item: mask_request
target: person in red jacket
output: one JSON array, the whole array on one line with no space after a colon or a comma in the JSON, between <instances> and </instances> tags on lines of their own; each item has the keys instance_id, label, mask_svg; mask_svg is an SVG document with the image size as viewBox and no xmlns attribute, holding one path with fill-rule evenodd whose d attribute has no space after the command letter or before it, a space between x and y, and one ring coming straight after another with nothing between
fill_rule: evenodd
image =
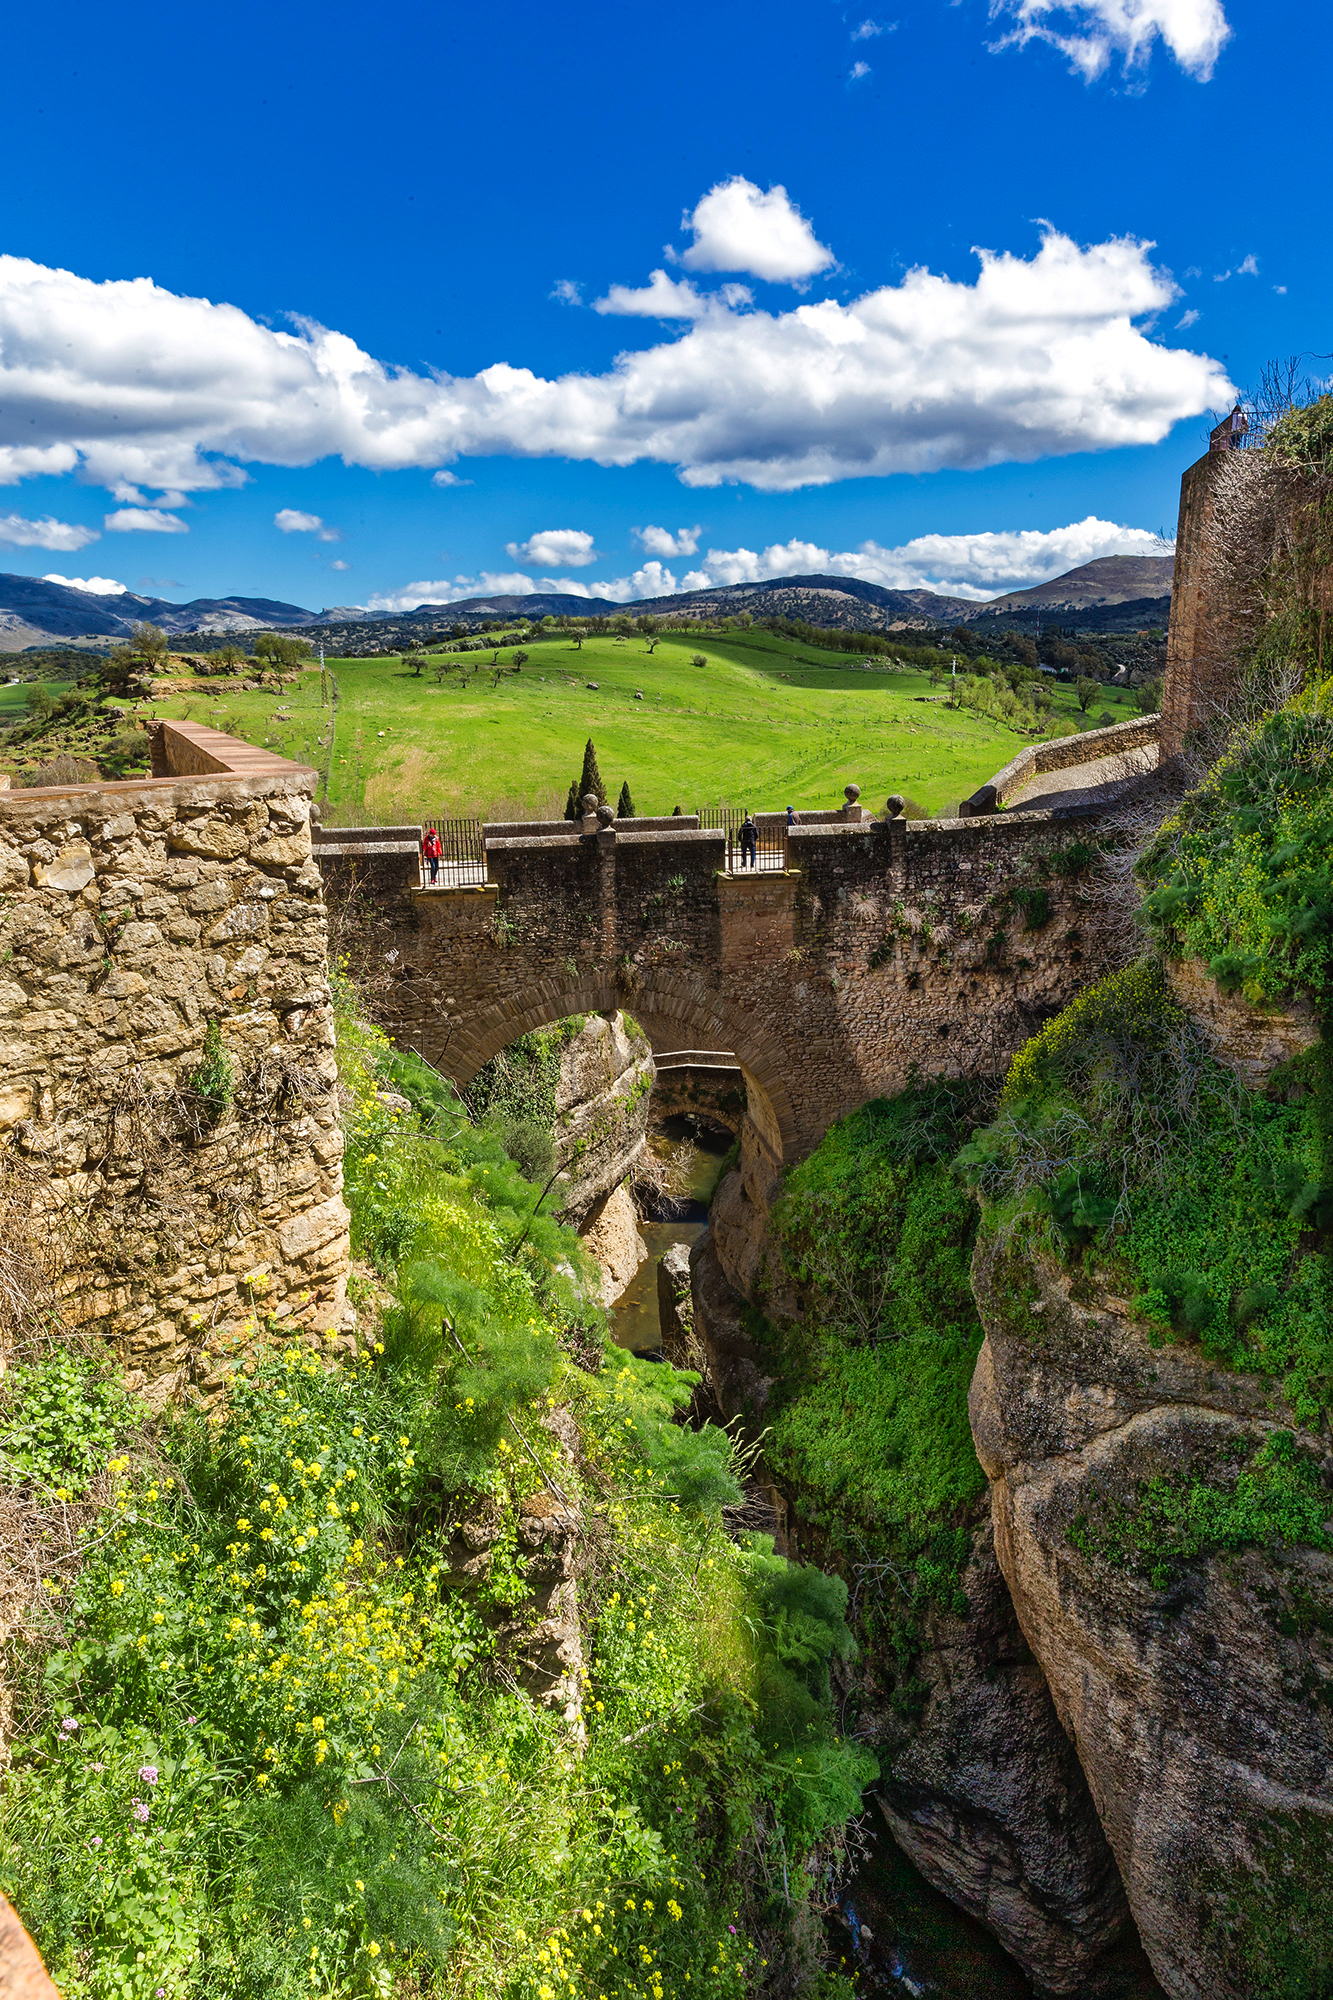
<instances>
[{"instance_id":1,"label":"person in red jacket","mask_svg":"<svg viewBox=\"0 0 1333 2000\"><path fill-rule=\"evenodd\" d=\"M436 828L432 824L426 831L422 844L423 854L429 866L431 887L437 884L439 864L443 853L442 841Z\"/></svg>"}]
</instances>

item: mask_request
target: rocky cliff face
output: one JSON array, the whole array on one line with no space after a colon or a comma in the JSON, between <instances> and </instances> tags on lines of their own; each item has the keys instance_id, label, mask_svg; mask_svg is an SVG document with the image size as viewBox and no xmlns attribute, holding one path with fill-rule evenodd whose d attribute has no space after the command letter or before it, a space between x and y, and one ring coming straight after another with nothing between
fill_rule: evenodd
<instances>
[{"instance_id":1,"label":"rocky cliff face","mask_svg":"<svg viewBox=\"0 0 1333 2000\"><path fill-rule=\"evenodd\" d=\"M591 1015L563 1050L556 1092L555 1140L560 1156L568 1162L562 1213L575 1226L603 1271L603 1303L609 1305L622 1294L647 1254L630 1197L624 1185L646 1143L654 1068L650 1044L637 1026L618 1013L613 1016Z\"/></svg>"},{"instance_id":2,"label":"rocky cliff face","mask_svg":"<svg viewBox=\"0 0 1333 2000\"><path fill-rule=\"evenodd\" d=\"M1278 1430L1290 1433L1320 1471L1333 1517L1333 1466L1325 1440L1303 1435L1271 1379L1217 1371L1192 1347L1153 1348L1119 1299L1073 1298L1063 1270L982 1246L974 1263L974 1286L987 1332L970 1396L974 1441L991 1485L996 1552L1021 1626L1075 1745L1154 1972L1172 2000L1233 2000L1323 1992L1333 1954L1333 1899L1325 1867L1333 1839L1333 1556L1277 1535L1230 1552L1142 1561L1144 1496L1154 1478L1180 1496L1198 1484L1224 1492Z\"/></svg>"},{"instance_id":3,"label":"rocky cliff face","mask_svg":"<svg viewBox=\"0 0 1333 2000\"><path fill-rule=\"evenodd\" d=\"M986 1521L976 1531L964 1577L965 1615L929 1615L915 1672L926 1692L914 1715L905 1721L878 1688L874 1655L863 1661L858 1677L865 1708L859 1728L881 1759L881 1808L896 1838L930 1882L988 1925L1044 1995L1093 1995L1102 1956L1128 1926L1124 1892L1070 1739L1062 1728L1041 1671L1015 1621ZM753 1290L771 1307L778 1296L796 1311L768 1231L769 1206L778 1189L778 1176L754 1146L748 1175L745 1161L719 1185L706 1231L690 1255L695 1350L723 1417L742 1416L755 1437L762 1431L775 1385L770 1361L746 1329L744 1309ZM805 1539L799 1494L773 1495L792 1554Z\"/></svg>"},{"instance_id":4,"label":"rocky cliff face","mask_svg":"<svg viewBox=\"0 0 1333 2000\"><path fill-rule=\"evenodd\" d=\"M861 1726L873 1723L882 1776L880 1804L894 1837L928 1880L992 1930L1044 1995L1088 1995L1098 1990L1099 1960L1129 1927L1125 1895L1072 1744L1061 1728L1041 1669L1020 1632L995 1555L989 1521L978 1526L962 1581L966 1615L930 1614L916 1671L928 1690L922 1708L910 1724L870 1710Z\"/></svg>"}]
</instances>

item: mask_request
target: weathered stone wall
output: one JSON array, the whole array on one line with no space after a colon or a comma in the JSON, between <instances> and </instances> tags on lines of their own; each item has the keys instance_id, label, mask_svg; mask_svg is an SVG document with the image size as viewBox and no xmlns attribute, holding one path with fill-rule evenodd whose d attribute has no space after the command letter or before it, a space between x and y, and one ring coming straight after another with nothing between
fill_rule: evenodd
<instances>
[{"instance_id":1,"label":"weathered stone wall","mask_svg":"<svg viewBox=\"0 0 1333 2000\"><path fill-rule=\"evenodd\" d=\"M960 805L960 817L970 817L998 811L1037 775L1067 770L1154 744L1158 742L1163 718L1155 714L1066 737L1024 747L1006 766Z\"/></svg>"},{"instance_id":2,"label":"weathered stone wall","mask_svg":"<svg viewBox=\"0 0 1333 2000\"><path fill-rule=\"evenodd\" d=\"M1161 743L1163 760L1179 754L1187 732L1203 723L1232 686L1235 674L1218 630L1216 616L1210 615L1211 577L1207 548L1218 480L1224 475L1230 454L1210 452L1186 469L1181 482L1163 701Z\"/></svg>"},{"instance_id":3,"label":"weathered stone wall","mask_svg":"<svg viewBox=\"0 0 1333 2000\"><path fill-rule=\"evenodd\" d=\"M162 1397L191 1385L207 1394L260 1316L292 1330L329 1327L342 1314L348 1255L321 875L310 857L310 801L316 775L209 730L169 724L154 744L156 766L188 761L201 773L93 787L38 789L0 794L0 1125L33 1188L32 1234L45 1247L64 1320L117 1344L128 1371ZM211 1024L217 1058L211 1083L200 1073Z\"/></svg>"}]
</instances>

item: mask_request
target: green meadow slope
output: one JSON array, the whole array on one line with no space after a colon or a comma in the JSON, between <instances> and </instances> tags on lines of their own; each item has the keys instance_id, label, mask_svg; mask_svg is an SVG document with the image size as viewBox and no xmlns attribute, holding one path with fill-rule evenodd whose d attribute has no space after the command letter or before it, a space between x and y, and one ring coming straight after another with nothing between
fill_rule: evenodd
<instances>
[{"instance_id":1,"label":"green meadow slope","mask_svg":"<svg viewBox=\"0 0 1333 2000\"><path fill-rule=\"evenodd\" d=\"M489 817L560 815L590 735L612 800L626 778L641 815L720 802L763 809L839 806L844 784L859 783L867 803L878 809L889 792L901 790L932 814L948 811L1016 753L1023 738L970 710L949 708L921 670L867 670L846 658L762 633L664 639L650 655L641 637L530 642L522 672L513 672L514 647L502 648L498 677L487 654L445 655L420 671L394 657L334 662L338 699L333 743L318 672L305 674L281 701L271 691L246 694L216 680L153 705L157 711L212 724L327 770L329 818L347 823L363 815L380 822L440 813ZM1056 687L1055 723L1078 715L1072 688ZM1136 711L1110 699L1116 720Z\"/></svg>"}]
</instances>

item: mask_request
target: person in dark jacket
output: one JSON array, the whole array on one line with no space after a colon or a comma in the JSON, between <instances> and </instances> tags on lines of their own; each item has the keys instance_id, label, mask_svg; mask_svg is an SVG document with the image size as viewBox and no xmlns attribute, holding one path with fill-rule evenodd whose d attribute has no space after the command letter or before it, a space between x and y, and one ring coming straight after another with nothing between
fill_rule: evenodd
<instances>
[{"instance_id":1,"label":"person in dark jacket","mask_svg":"<svg viewBox=\"0 0 1333 2000\"><path fill-rule=\"evenodd\" d=\"M740 828L741 865L743 870L746 866L757 867L757 827L748 810Z\"/></svg>"}]
</instances>

